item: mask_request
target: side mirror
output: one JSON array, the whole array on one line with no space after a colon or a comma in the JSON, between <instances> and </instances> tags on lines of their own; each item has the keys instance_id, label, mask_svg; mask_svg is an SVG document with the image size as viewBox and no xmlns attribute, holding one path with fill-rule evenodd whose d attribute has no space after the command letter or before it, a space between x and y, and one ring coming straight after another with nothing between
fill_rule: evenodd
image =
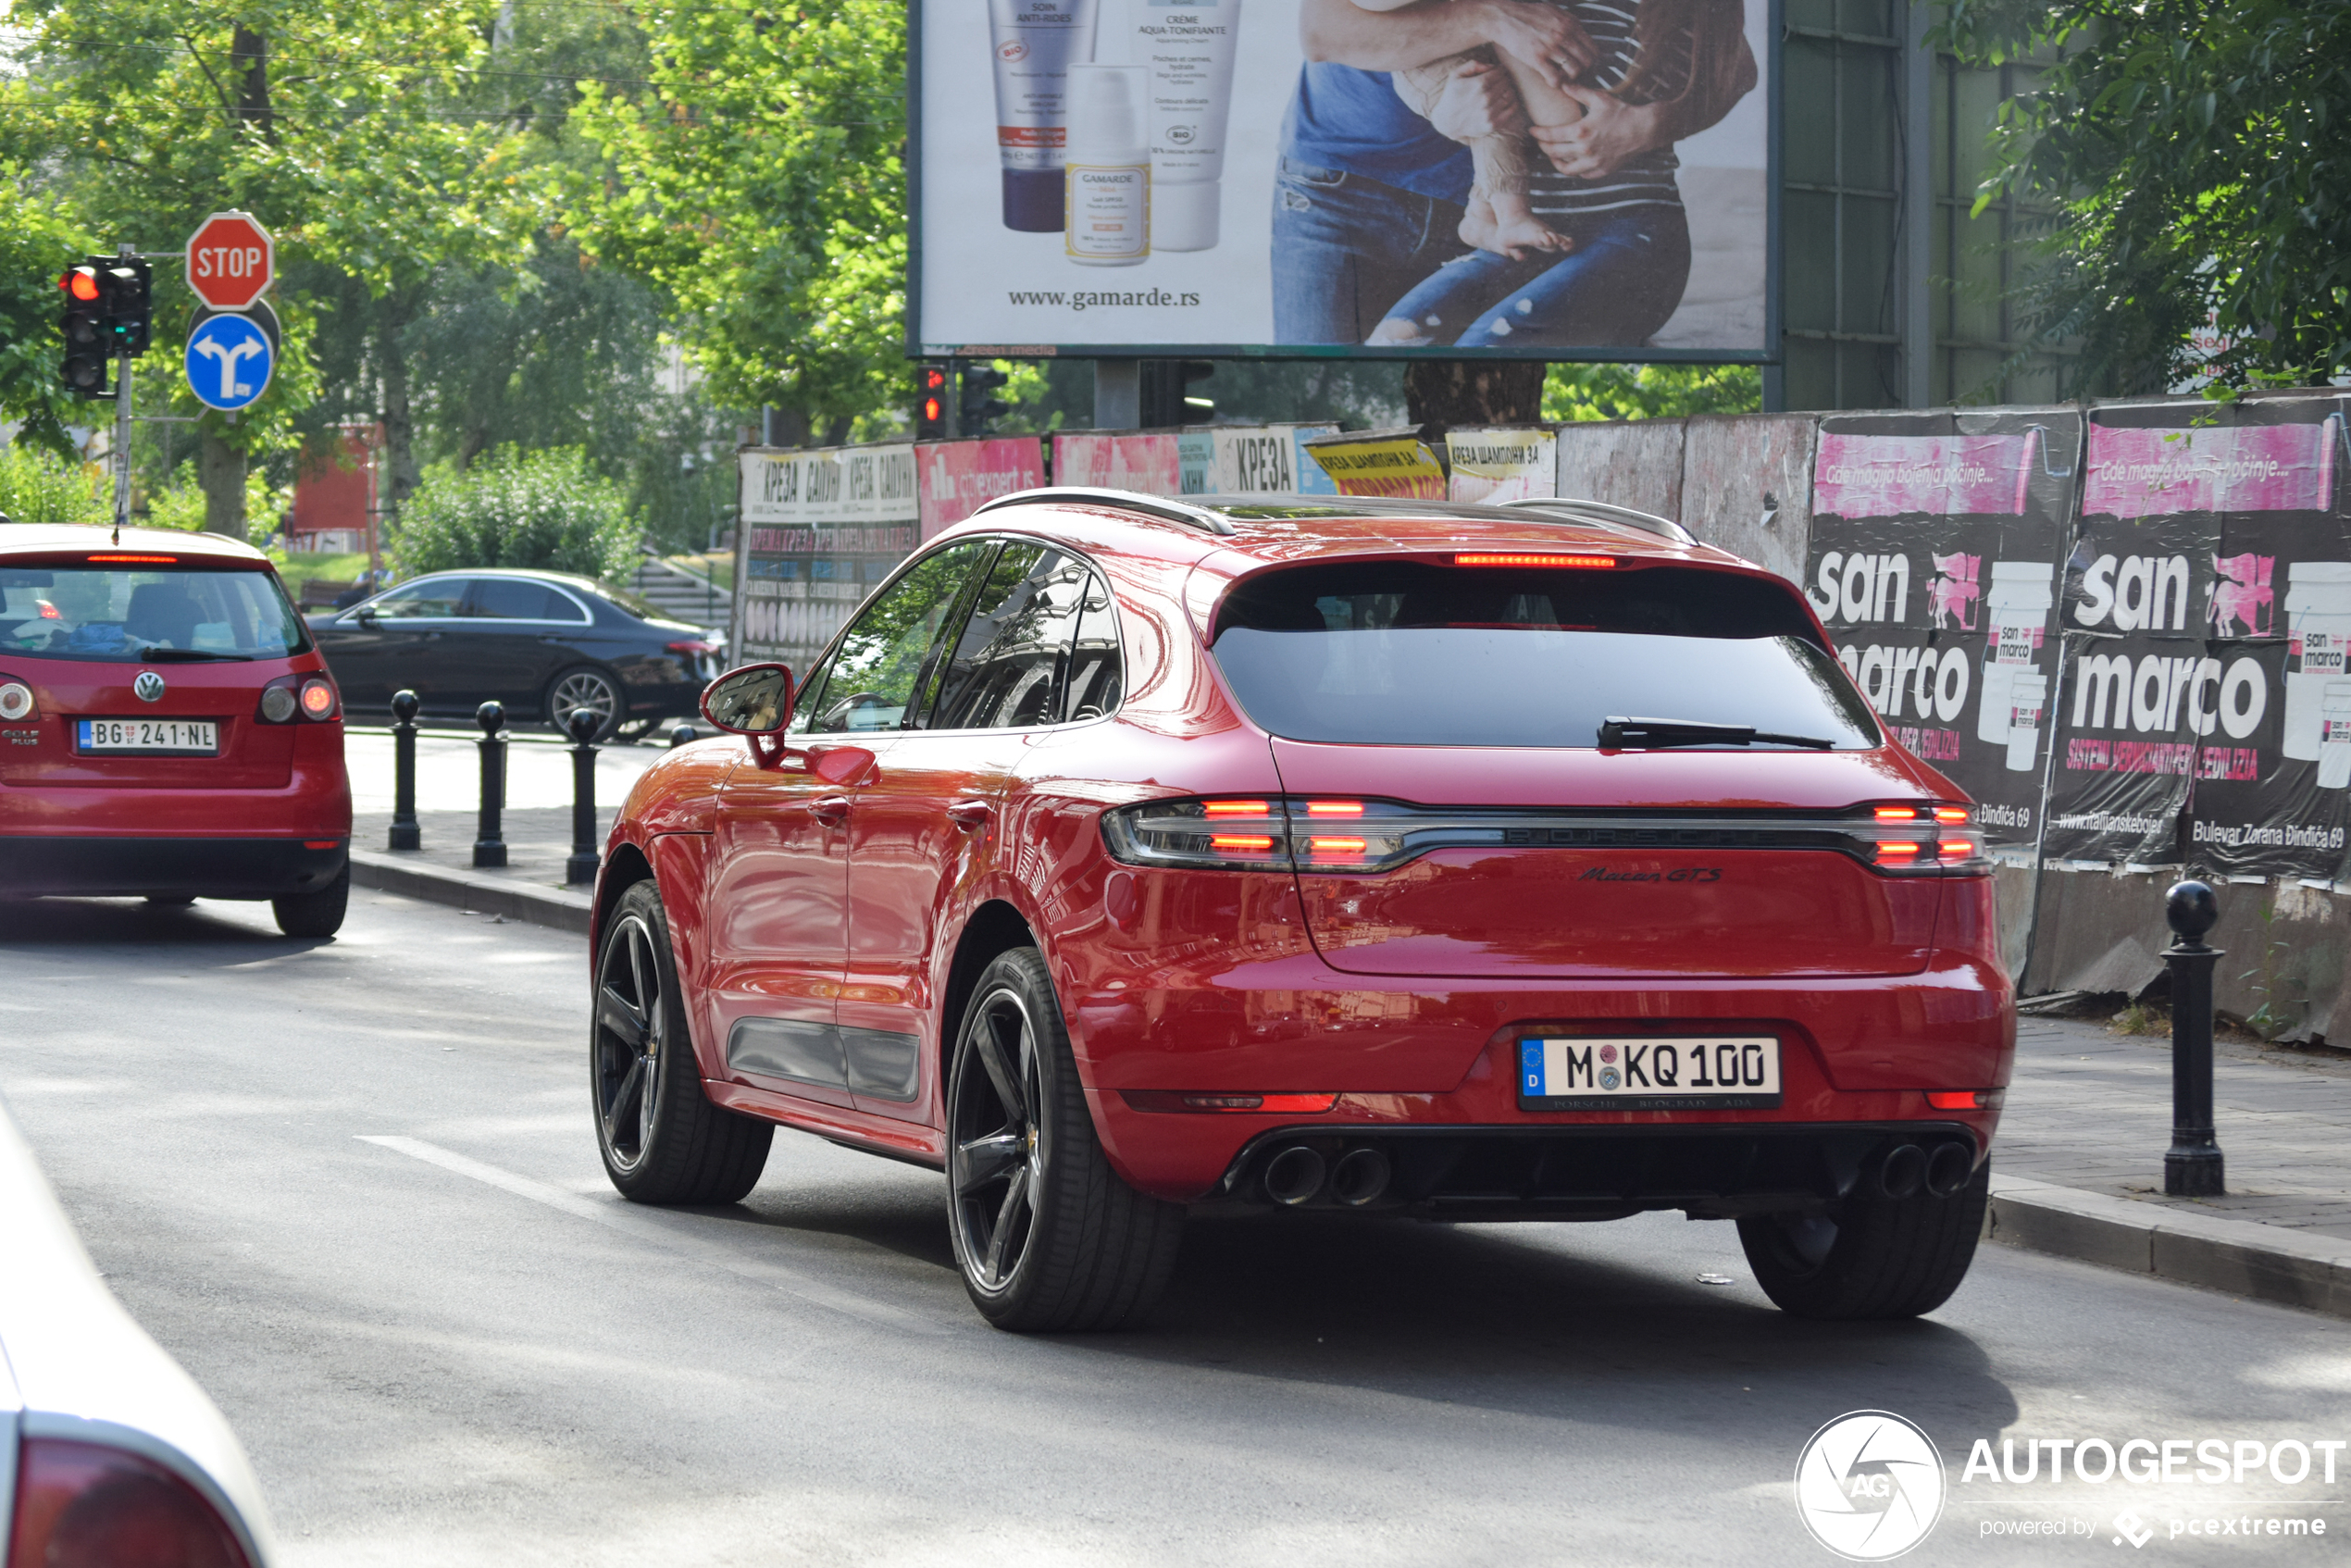
<instances>
[{"instance_id":1,"label":"side mirror","mask_svg":"<svg viewBox=\"0 0 2351 1568\"><path fill-rule=\"evenodd\" d=\"M355 611L355 617L360 624L372 627L378 619L377 610L370 604L363 604Z\"/></svg>"},{"instance_id":2,"label":"side mirror","mask_svg":"<svg viewBox=\"0 0 2351 1568\"><path fill-rule=\"evenodd\" d=\"M778 735L790 721L794 693L790 671L781 664L759 664L741 666L722 676L703 692L700 710L710 724L724 732L757 737Z\"/></svg>"}]
</instances>

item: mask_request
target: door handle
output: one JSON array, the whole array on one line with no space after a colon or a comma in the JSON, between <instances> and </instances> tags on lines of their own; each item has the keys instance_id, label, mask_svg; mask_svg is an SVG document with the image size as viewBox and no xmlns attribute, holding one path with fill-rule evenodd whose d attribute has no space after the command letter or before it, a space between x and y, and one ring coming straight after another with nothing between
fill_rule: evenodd
<instances>
[{"instance_id":1,"label":"door handle","mask_svg":"<svg viewBox=\"0 0 2351 1568\"><path fill-rule=\"evenodd\" d=\"M817 821L827 827L839 827L845 821L851 807L851 799L846 796L825 796L813 801L810 806L811 815Z\"/></svg>"},{"instance_id":2,"label":"door handle","mask_svg":"<svg viewBox=\"0 0 2351 1568\"><path fill-rule=\"evenodd\" d=\"M993 813L987 803L979 801L965 801L951 804L946 811L947 817L964 832L975 832L986 828Z\"/></svg>"}]
</instances>

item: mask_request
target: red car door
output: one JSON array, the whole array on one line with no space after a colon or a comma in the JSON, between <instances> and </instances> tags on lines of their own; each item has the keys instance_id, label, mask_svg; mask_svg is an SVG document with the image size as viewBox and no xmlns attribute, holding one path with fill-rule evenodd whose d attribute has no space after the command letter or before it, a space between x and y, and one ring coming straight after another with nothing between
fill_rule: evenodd
<instances>
[{"instance_id":1,"label":"red car door","mask_svg":"<svg viewBox=\"0 0 2351 1568\"><path fill-rule=\"evenodd\" d=\"M708 990L728 1073L741 1082L830 1105L851 1105L850 1076L835 1014L845 971L850 827L877 778L876 751L912 708L943 625L986 547L973 541L924 558L888 586L858 614L801 691L780 755L773 766L740 765L732 772L718 800L709 888L710 960Z\"/></svg>"},{"instance_id":2,"label":"red car door","mask_svg":"<svg viewBox=\"0 0 2351 1568\"><path fill-rule=\"evenodd\" d=\"M943 1059L925 1024L938 1015L936 959L950 916L964 902L964 890L1003 846L995 819L1005 783L1038 732L1063 721L1075 628L1088 595L1090 574L1084 562L1039 544L1010 540L983 575L932 682L933 696L878 753L876 780L859 798L852 831L848 963L838 1017L857 1108L914 1120L927 1115L931 1086L923 1068Z\"/></svg>"}]
</instances>

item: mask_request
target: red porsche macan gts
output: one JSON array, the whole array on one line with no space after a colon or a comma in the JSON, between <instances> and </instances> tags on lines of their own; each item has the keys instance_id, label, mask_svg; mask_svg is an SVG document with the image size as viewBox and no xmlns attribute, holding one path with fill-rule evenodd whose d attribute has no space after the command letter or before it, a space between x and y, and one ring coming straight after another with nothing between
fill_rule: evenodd
<instances>
[{"instance_id":1,"label":"red porsche macan gts","mask_svg":"<svg viewBox=\"0 0 2351 1568\"><path fill-rule=\"evenodd\" d=\"M877 591L801 679L773 664L732 671L704 699L724 737L678 750L644 775L616 821L597 897L591 1077L600 1143L616 1187L642 1202L732 1202L757 1182L776 1124L945 1170L954 1252L979 1311L1007 1329L1105 1328L1137 1318L1167 1281L1187 1208L1215 1203L1456 1219L1602 1220L1659 1209L1735 1222L1760 1284L1786 1311L1830 1319L1917 1314L1946 1300L1972 1259L2015 1026L1985 860L1961 792L1892 740L1846 676L1797 590L1656 518L1573 501L1500 509L1327 497L1175 500L1050 490L1007 498L935 540Z\"/></svg>"}]
</instances>

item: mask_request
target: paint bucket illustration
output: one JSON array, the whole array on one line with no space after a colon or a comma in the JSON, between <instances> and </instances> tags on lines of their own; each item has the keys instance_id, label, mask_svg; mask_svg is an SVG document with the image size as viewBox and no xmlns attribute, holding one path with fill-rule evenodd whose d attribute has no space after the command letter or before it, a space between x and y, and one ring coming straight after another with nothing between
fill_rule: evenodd
<instances>
[{"instance_id":1,"label":"paint bucket illustration","mask_svg":"<svg viewBox=\"0 0 2351 1568\"><path fill-rule=\"evenodd\" d=\"M2047 678L2037 670L2024 669L2012 674L2008 698L2007 767L2010 771L2031 772L2036 761L2038 732L2046 699Z\"/></svg>"},{"instance_id":2,"label":"paint bucket illustration","mask_svg":"<svg viewBox=\"0 0 2351 1568\"><path fill-rule=\"evenodd\" d=\"M2009 714L2012 680L2033 670L2039 661L2048 614L2054 603L2055 565L2049 563L1999 561L1992 564L1985 604L1988 625L1983 688L1978 718L1978 740L1991 745L2012 745Z\"/></svg>"},{"instance_id":3,"label":"paint bucket illustration","mask_svg":"<svg viewBox=\"0 0 2351 1568\"><path fill-rule=\"evenodd\" d=\"M2346 668L2346 651L2351 651L2351 562L2297 562L2287 565L2288 582L2284 603L2288 639L2282 749L2287 759L2319 761L2323 742L2325 691L2329 683L2351 677L2351 668Z\"/></svg>"}]
</instances>

